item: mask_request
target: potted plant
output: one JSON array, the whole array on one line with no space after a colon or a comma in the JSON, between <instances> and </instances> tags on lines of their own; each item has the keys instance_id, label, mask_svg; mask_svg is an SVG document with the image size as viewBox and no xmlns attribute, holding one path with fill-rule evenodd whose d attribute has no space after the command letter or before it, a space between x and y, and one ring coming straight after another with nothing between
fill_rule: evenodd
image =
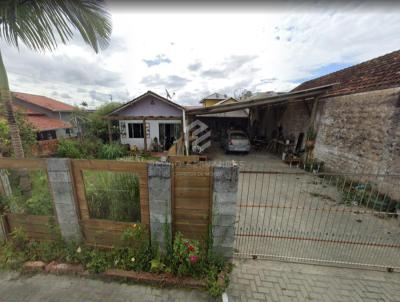
<instances>
[{"instance_id":1,"label":"potted plant","mask_svg":"<svg viewBox=\"0 0 400 302\"><path fill-rule=\"evenodd\" d=\"M310 125L307 131L306 136L306 140L305 144L306 148L311 149L313 148L315 144L315 140L317 135L316 131L314 130L314 126L312 125Z\"/></svg>"}]
</instances>

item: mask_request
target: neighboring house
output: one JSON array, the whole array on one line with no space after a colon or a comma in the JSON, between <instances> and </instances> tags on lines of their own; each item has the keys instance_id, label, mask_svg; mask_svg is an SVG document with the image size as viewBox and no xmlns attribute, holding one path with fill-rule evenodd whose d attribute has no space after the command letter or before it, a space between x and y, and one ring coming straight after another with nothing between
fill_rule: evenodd
<instances>
[{"instance_id":1,"label":"neighboring house","mask_svg":"<svg viewBox=\"0 0 400 302\"><path fill-rule=\"evenodd\" d=\"M77 109L72 106L50 98L43 96L24 93L14 92L13 95L14 96L13 103L16 110L26 115L27 120L34 126L37 131L37 140L39 141L73 137L77 137L77 129L71 124L72 112Z\"/></svg>"},{"instance_id":2,"label":"neighboring house","mask_svg":"<svg viewBox=\"0 0 400 302\"><path fill-rule=\"evenodd\" d=\"M122 144L128 144L131 148L135 146L139 149L144 150L152 150L154 140L157 140L163 150L167 150L172 146L173 142L182 136L182 121L185 108L151 91L149 91L125 104L108 114L108 120L119 120L120 136L120 140Z\"/></svg>"},{"instance_id":3,"label":"neighboring house","mask_svg":"<svg viewBox=\"0 0 400 302\"><path fill-rule=\"evenodd\" d=\"M228 98L229 97L225 94L218 93L214 93L210 95L201 100L200 103L201 103L203 107L208 107L216 104L219 102L224 100Z\"/></svg>"}]
</instances>

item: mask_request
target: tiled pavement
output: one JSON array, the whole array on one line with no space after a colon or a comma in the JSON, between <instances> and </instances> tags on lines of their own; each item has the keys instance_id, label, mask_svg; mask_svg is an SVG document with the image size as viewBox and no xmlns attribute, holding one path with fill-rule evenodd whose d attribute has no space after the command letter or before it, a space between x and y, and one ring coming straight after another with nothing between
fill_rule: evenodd
<instances>
[{"instance_id":1,"label":"tiled pavement","mask_svg":"<svg viewBox=\"0 0 400 302\"><path fill-rule=\"evenodd\" d=\"M322 301L330 302L335 301L343 302L348 301L400 301L400 273L391 273L366 270L329 267L280 262L275 262L263 260L235 260L235 267L232 274L230 286L228 290L229 302L248 301Z\"/></svg>"},{"instance_id":2,"label":"tiled pavement","mask_svg":"<svg viewBox=\"0 0 400 302\"><path fill-rule=\"evenodd\" d=\"M98 280L87 279L83 278L40 274L32 276L21 276L15 272L0 272L0 302L48 302L52 301L57 302L106 302L153 302L157 301L174 302L202 302L211 300L205 291L178 289L163 289L142 285L124 284L116 282L105 282Z\"/></svg>"},{"instance_id":3,"label":"tiled pavement","mask_svg":"<svg viewBox=\"0 0 400 302\"><path fill-rule=\"evenodd\" d=\"M318 301L329 302L338 301L342 302L351 301L400 301L400 273L389 273L366 270L338 268L259 260L235 260L235 265L228 290L229 302L250 301ZM47 275L21 276L15 272L0 272L0 302L51 302L88 302L111 301L115 302L132 301L185 301L194 302L211 301L206 292L193 290L175 289L163 289L140 285L133 285L74 277Z\"/></svg>"}]
</instances>

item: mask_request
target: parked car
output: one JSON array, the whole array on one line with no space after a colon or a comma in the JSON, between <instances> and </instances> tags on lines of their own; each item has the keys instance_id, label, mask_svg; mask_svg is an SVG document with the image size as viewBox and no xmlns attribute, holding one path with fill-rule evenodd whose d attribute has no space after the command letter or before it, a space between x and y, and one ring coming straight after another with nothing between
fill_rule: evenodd
<instances>
[{"instance_id":1,"label":"parked car","mask_svg":"<svg viewBox=\"0 0 400 302\"><path fill-rule=\"evenodd\" d=\"M250 141L247 135L244 131L238 130L228 130L226 134L227 135L223 137L222 142L222 146L226 153L231 152L241 152L248 153L250 150Z\"/></svg>"}]
</instances>

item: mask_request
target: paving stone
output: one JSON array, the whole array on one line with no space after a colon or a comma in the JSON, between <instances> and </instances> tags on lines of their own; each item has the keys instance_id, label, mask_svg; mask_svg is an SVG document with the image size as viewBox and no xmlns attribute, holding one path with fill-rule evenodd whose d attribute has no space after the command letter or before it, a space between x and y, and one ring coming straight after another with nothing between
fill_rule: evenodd
<instances>
[{"instance_id":1,"label":"paving stone","mask_svg":"<svg viewBox=\"0 0 400 302\"><path fill-rule=\"evenodd\" d=\"M260 260L234 260L235 267L232 273L230 286L227 291L230 301L253 301L274 301L278 302L287 301L320 301L324 302L347 301L351 302L380 301L400 301L400 274L352 269L327 267ZM250 297L248 291L253 292ZM244 286L243 290L238 286ZM252 281L249 276L253 276Z\"/></svg>"}]
</instances>

